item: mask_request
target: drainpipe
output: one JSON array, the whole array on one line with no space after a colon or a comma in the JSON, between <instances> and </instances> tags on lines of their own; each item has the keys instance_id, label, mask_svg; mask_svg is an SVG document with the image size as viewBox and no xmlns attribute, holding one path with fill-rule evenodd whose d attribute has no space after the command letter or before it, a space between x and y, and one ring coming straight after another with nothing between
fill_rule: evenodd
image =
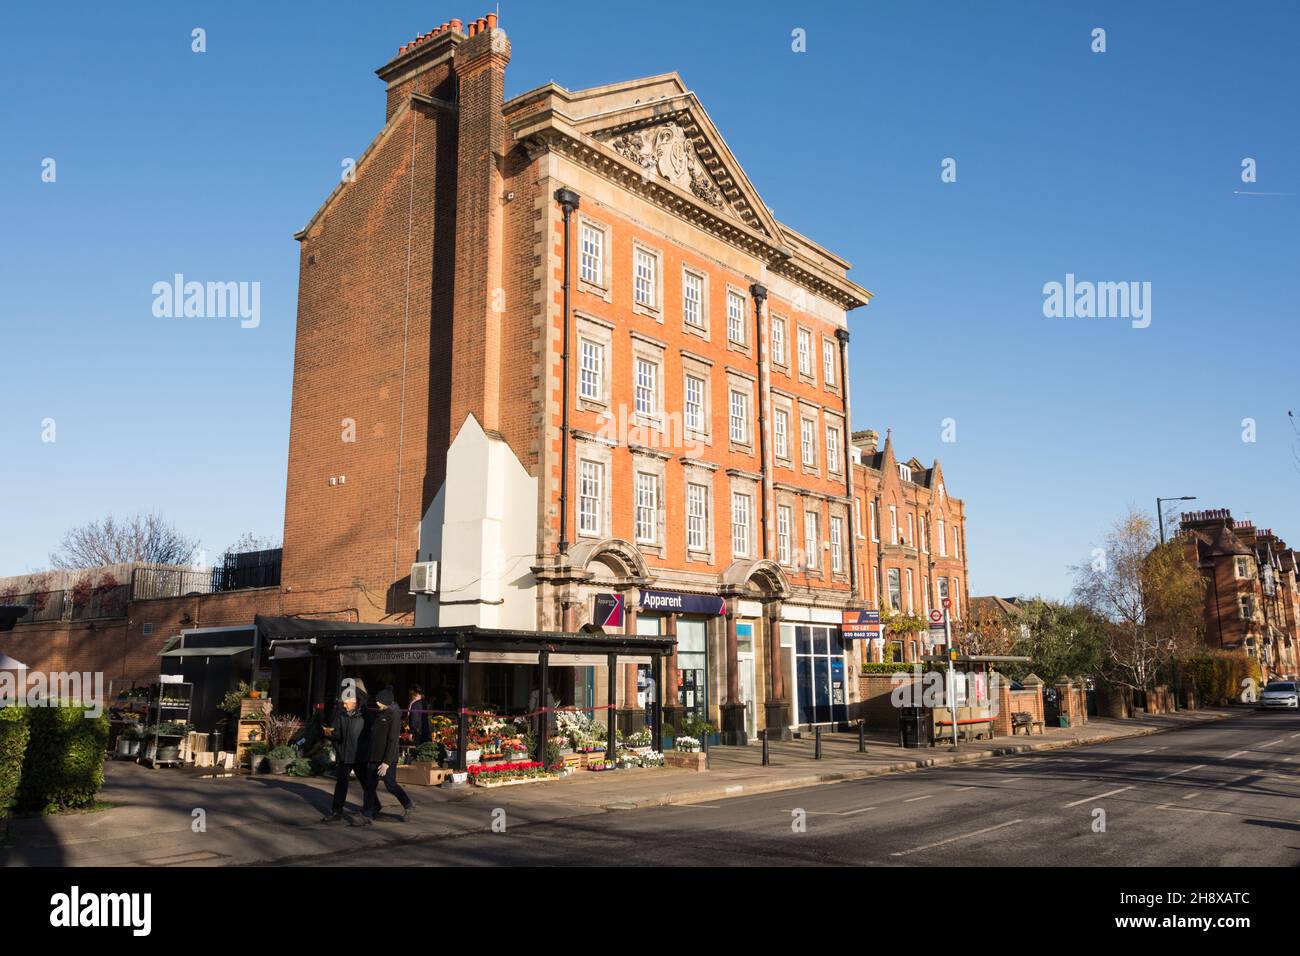
<instances>
[{"instance_id":1,"label":"drainpipe","mask_svg":"<svg viewBox=\"0 0 1300 956\"><path fill-rule=\"evenodd\" d=\"M757 391L759 448L760 452L760 481L762 541L761 558L768 559L768 503L767 486L769 474L765 435L765 408L767 397L766 381L764 375L766 352L766 341L763 334L762 309L768 293L766 287L758 283L753 283L750 287L750 293L754 301L755 313L755 343L757 359L758 383Z\"/></svg>"},{"instance_id":2,"label":"drainpipe","mask_svg":"<svg viewBox=\"0 0 1300 956\"><path fill-rule=\"evenodd\" d=\"M855 504L853 483L852 440L852 424L850 414L847 350L850 334L846 328L836 329L836 337L839 341L840 377L842 392L845 430L842 442L842 449L845 471L845 483L849 504L847 526L847 535L849 546L849 562L851 595L856 601L859 597L858 569L856 563L856 541Z\"/></svg>"},{"instance_id":3,"label":"drainpipe","mask_svg":"<svg viewBox=\"0 0 1300 956\"><path fill-rule=\"evenodd\" d=\"M568 554L568 493L569 407L570 398L569 367L570 332L571 319L570 308L571 299L570 282L571 264L570 237L571 215L579 206L579 195L566 188L556 189L554 198L562 207L564 230L563 257L563 283L562 384L561 463L560 488L560 534L558 549L559 554Z\"/></svg>"}]
</instances>

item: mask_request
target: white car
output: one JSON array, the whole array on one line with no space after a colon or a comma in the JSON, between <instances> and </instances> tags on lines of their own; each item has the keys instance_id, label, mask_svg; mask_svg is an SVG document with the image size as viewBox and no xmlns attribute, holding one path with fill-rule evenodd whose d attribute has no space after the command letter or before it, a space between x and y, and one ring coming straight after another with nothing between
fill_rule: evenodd
<instances>
[{"instance_id":1,"label":"white car","mask_svg":"<svg viewBox=\"0 0 1300 956\"><path fill-rule=\"evenodd\" d=\"M1300 685L1295 681L1270 681L1260 695L1259 702L1262 707L1267 709L1282 708L1295 710L1300 708Z\"/></svg>"}]
</instances>

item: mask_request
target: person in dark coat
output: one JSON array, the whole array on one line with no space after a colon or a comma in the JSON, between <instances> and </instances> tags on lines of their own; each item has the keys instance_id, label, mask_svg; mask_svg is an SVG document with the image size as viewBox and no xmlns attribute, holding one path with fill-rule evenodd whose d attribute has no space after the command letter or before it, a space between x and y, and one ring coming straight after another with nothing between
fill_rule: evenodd
<instances>
[{"instance_id":1,"label":"person in dark coat","mask_svg":"<svg viewBox=\"0 0 1300 956\"><path fill-rule=\"evenodd\" d=\"M403 809L402 820L406 822L413 807L412 802L396 780L396 771L399 757L401 726L401 716L392 688L385 688L376 695L369 750L362 815L357 820L364 825L370 824L379 813L380 807L377 791L378 784L381 779L389 793L397 798Z\"/></svg>"},{"instance_id":2,"label":"person in dark coat","mask_svg":"<svg viewBox=\"0 0 1300 956\"><path fill-rule=\"evenodd\" d=\"M408 722L411 730L413 745L418 746L431 740L431 717L432 709L429 702L423 696L422 688L418 685L413 685L410 690L411 696L408 708Z\"/></svg>"},{"instance_id":3,"label":"person in dark coat","mask_svg":"<svg viewBox=\"0 0 1300 956\"><path fill-rule=\"evenodd\" d=\"M363 795L366 789L368 752L362 751L362 739L366 722L357 692L351 687L345 687L335 710L331 727L325 730L334 745L336 758L336 781L331 812L321 819L324 824L342 820L351 776L355 772L363 788Z\"/></svg>"}]
</instances>

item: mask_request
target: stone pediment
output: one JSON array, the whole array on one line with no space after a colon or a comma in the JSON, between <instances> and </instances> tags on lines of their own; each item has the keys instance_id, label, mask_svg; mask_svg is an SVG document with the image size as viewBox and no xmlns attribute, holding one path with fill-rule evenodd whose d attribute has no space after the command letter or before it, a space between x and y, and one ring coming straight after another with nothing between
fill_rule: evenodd
<instances>
[{"instance_id":1,"label":"stone pediment","mask_svg":"<svg viewBox=\"0 0 1300 956\"><path fill-rule=\"evenodd\" d=\"M642 168L647 176L655 175L690 193L712 206L736 214L724 196L722 191L698 155L693 138L687 135L685 128L673 120L620 132L598 134L596 138Z\"/></svg>"}]
</instances>

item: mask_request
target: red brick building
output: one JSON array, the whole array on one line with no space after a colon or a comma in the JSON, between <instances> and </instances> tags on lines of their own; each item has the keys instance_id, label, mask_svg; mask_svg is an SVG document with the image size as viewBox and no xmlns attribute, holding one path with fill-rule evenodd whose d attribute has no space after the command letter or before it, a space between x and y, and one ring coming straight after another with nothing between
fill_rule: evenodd
<instances>
[{"instance_id":1,"label":"red brick building","mask_svg":"<svg viewBox=\"0 0 1300 956\"><path fill-rule=\"evenodd\" d=\"M1206 641L1210 646L1230 650L1243 650L1260 661L1265 677L1297 674L1296 642L1300 635L1300 589L1297 585L1297 554L1270 530L1256 528L1251 521L1235 520L1227 508L1186 513L1182 517L1181 526L1188 558L1196 563L1206 581L1205 615Z\"/></svg>"},{"instance_id":2,"label":"red brick building","mask_svg":"<svg viewBox=\"0 0 1300 956\"><path fill-rule=\"evenodd\" d=\"M281 588L260 612L372 623L573 631L620 607L627 632L677 637L665 702L669 723L687 713L720 722L731 741L765 728L844 720L857 692L853 672L870 651L840 636L844 610L882 605L919 614L949 598L955 619L968 607L963 504L947 495L939 462L896 461L890 440L851 431L847 314L867 304L871 294L848 277L849 263L775 219L695 95L674 73L573 92L552 83L504 100L510 43L492 15L466 25L455 19L405 45L377 72L387 89L382 129L300 233L300 275ZM566 689L580 705L611 704L595 665L578 664ZM497 703L522 707L529 682L505 680L491 688ZM616 701L630 713L645 675L628 665ZM898 635L900 651L909 661L925 649L920 635Z\"/></svg>"}]
</instances>

